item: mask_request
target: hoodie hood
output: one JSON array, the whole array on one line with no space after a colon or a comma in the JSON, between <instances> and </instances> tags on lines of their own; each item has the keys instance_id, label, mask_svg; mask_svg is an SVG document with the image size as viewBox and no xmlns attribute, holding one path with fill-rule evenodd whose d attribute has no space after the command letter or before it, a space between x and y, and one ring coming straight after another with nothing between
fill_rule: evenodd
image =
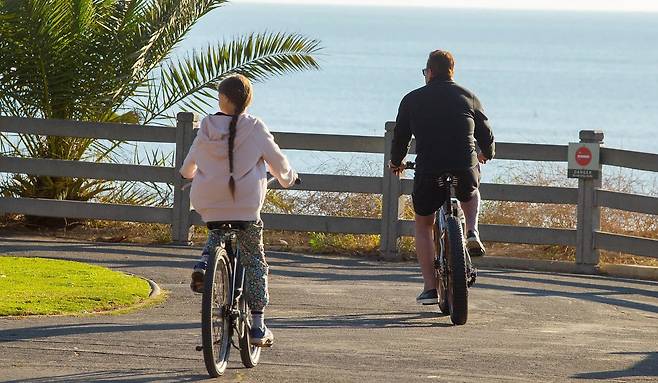
<instances>
[{"instance_id":1,"label":"hoodie hood","mask_svg":"<svg viewBox=\"0 0 658 383\"><path fill-rule=\"evenodd\" d=\"M203 119L199 133L201 136L200 144L217 147L213 152L222 153L226 156L228 155L228 146L229 128L232 116L220 114L210 115ZM249 137L255 128L258 120L255 118L246 114L241 114L236 125L236 134L234 142L234 150L240 147Z\"/></svg>"},{"instance_id":2,"label":"hoodie hood","mask_svg":"<svg viewBox=\"0 0 658 383\"><path fill-rule=\"evenodd\" d=\"M228 149L229 128L232 116L221 114L210 115L203 119L198 134L197 144L205 156L200 156L205 158L199 158L199 168L203 169L215 165L222 160L228 162ZM236 125L236 133L234 142L233 157L233 163L234 169L233 174L235 178L240 178L256 165L257 162L261 160L260 156L246 156L243 154L253 153L253 150L241 150L241 147L253 144L253 140L250 140L255 130L258 123L258 119L247 114L241 114ZM229 169L226 169L225 174L230 175Z\"/></svg>"}]
</instances>

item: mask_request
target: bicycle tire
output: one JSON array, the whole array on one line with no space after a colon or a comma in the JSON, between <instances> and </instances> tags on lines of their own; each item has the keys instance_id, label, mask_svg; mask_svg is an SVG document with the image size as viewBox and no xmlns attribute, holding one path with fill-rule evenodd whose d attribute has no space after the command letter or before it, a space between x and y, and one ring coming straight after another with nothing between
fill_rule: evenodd
<instances>
[{"instance_id":1,"label":"bicycle tire","mask_svg":"<svg viewBox=\"0 0 658 383\"><path fill-rule=\"evenodd\" d=\"M250 341L251 317L251 313L244 294L244 292L240 300L240 316L237 325L239 337L240 355L244 366L248 368L253 368L258 364L261 352L261 347L251 345Z\"/></svg>"},{"instance_id":2,"label":"bicycle tire","mask_svg":"<svg viewBox=\"0 0 658 383\"><path fill-rule=\"evenodd\" d=\"M449 264L448 287L451 322L456 325L462 325L467 322L468 312L468 299L467 276L465 257L466 256L462 229L461 224L456 217L452 216L447 218L446 225L449 245Z\"/></svg>"},{"instance_id":3,"label":"bicycle tire","mask_svg":"<svg viewBox=\"0 0 658 383\"><path fill-rule=\"evenodd\" d=\"M439 302L439 308L442 313L448 315L450 314L450 309L447 294L447 275L440 273L440 266L441 242L441 233L438 222L434 226L434 241L436 258L435 259L435 272L436 276L437 290Z\"/></svg>"},{"instance_id":4,"label":"bicycle tire","mask_svg":"<svg viewBox=\"0 0 658 383\"><path fill-rule=\"evenodd\" d=\"M219 377L223 374L227 366L230 352L232 331L228 310L231 304L230 299L230 275L228 258L225 248L218 247L215 253L209 256L208 265L204 279L204 291L202 299L202 341L204 360L208 373L213 377Z\"/></svg>"}]
</instances>

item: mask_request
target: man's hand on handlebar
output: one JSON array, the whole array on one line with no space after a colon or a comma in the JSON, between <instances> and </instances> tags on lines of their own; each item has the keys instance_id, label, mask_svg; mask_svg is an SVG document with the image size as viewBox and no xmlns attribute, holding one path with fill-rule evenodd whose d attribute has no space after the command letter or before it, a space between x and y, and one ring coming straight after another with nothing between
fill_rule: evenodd
<instances>
[{"instance_id":1,"label":"man's hand on handlebar","mask_svg":"<svg viewBox=\"0 0 658 383\"><path fill-rule=\"evenodd\" d=\"M489 159L481 153L478 153L477 157L480 164L486 164Z\"/></svg>"},{"instance_id":2,"label":"man's hand on handlebar","mask_svg":"<svg viewBox=\"0 0 658 383\"><path fill-rule=\"evenodd\" d=\"M406 168L404 163L403 163L398 166L393 165L391 161L389 161L388 166L391 171L394 175L399 176L403 173Z\"/></svg>"}]
</instances>

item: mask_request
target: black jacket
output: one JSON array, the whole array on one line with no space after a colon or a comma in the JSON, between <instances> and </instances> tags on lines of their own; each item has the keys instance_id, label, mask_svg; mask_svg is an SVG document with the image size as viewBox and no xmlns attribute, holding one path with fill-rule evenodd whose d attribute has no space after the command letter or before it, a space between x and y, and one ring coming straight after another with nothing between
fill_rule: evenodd
<instances>
[{"instance_id":1,"label":"black jacket","mask_svg":"<svg viewBox=\"0 0 658 383\"><path fill-rule=\"evenodd\" d=\"M465 170L477 165L476 141L482 152L489 159L493 159L495 152L494 137L480 102L474 94L451 80L434 79L427 85L411 92L402 99L399 109L391 153L391 164L398 166L407 154L412 133L416 140L416 174L438 174L448 170Z\"/></svg>"}]
</instances>

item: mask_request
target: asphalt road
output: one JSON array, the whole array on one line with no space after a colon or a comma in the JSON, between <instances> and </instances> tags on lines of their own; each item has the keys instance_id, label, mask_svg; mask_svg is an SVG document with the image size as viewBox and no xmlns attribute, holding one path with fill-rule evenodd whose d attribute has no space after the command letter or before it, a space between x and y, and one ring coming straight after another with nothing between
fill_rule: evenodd
<instances>
[{"instance_id":1,"label":"asphalt road","mask_svg":"<svg viewBox=\"0 0 658 383\"><path fill-rule=\"evenodd\" d=\"M222 382L560 382L571 381L658 382L658 283L591 276L491 269L481 269L477 284L470 292L469 322L464 326L452 326L448 317L438 315L436 306L417 306L414 299L421 287L418 267L412 263L386 263L373 260L269 252L271 303L266 313L266 321L276 336L274 347L263 352L260 365L253 369L243 369L236 351ZM40 317L24 319L0 319L0 382L186 382L207 380L202 354L194 349L200 342L200 298L188 291L189 270L200 249L53 241L45 239L0 238L0 254L49 257L84 261L142 275L157 282L168 294L168 299L161 304L124 315L102 315L82 317Z\"/></svg>"}]
</instances>

